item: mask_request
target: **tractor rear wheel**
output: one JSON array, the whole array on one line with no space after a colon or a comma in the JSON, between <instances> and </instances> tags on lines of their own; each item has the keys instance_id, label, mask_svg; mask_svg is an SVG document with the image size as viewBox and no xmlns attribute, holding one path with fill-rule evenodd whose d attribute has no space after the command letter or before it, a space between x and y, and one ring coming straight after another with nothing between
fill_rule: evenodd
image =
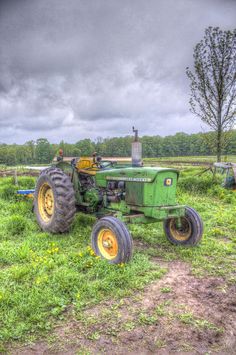
<instances>
[{"instance_id":1,"label":"tractor rear wheel","mask_svg":"<svg viewBox=\"0 0 236 355\"><path fill-rule=\"evenodd\" d=\"M168 239L172 244L181 245L195 245L199 243L202 237L203 231L203 223L200 216L194 209L190 207L186 207L185 212L185 216L180 218L180 220L178 223L178 219L174 218L168 219L164 221L164 230L166 235ZM180 226L179 224L180 221Z\"/></svg>"},{"instance_id":2,"label":"tractor rear wheel","mask_svg":"<svg viewBox=\"0 0 236 355\"><path fill-rule=\"evenodd\" d=\"M92 246L95 253L99 256L103 258L108 260L108 262L113 264L126 263L131 260L132 254L132 238L125 224L120 220L116 218L111 216L107 216L100 219L96 222L93 228L91 236Z\"/></svg>"},{"instance_id":3,"label":"tractor rear wheel","mask_svg":"<svg viewBox=\"0 0 236 355\"><path fill-rule=\"evenodd\" d=\"M38 224L45 231L55 233L62 233L67 231L71 224L76 211L75 204L75 195L72 183L68 175L67 175L60 169L56 167L50 167L50 168L43 170L38 179L36 185L34 197L34 210Z\"/></svg>"}]
</instances>

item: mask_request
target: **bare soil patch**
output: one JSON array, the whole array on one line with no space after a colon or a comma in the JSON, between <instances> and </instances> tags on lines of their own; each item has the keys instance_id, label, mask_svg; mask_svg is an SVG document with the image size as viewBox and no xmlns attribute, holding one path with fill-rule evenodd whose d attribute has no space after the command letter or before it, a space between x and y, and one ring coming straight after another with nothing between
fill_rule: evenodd
<instances>
[{"instance_id":1,"label":"bare soil patch","mask_svg":"<svg viewBox=\"0 0 236 355\"><path fill-rule=\"evenodd\" d=\"M118 301L105 301L96 306L86 310L81 318L74 316L72 311L66 322L58 324L50 338L25 346L10 350L12 354L92 354L155 354L170 354L174 353L197 354L236 354L236 285L227 285L223 279L211 277L205 278L197 278L192 275L188 264L176 261L161 264L169 269L168 273L160 280L148 285L143 291Z\"/></svg>"}]
</instances>

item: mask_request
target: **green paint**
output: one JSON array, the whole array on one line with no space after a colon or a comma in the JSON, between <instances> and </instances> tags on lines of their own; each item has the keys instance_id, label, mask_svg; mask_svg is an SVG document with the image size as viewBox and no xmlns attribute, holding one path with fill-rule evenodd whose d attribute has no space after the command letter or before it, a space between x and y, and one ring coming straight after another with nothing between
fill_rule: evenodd
<instances>
[{"instance_id":1,"label":"green paint","mask_svg":"<svg viewBox=\"0 0 236 355\"><path fill-rule=\"evenodd\" d=\"M149 223L163 220L167 218L178 218L184 215L184 206L178 206L176 199L176 187L179 173L176 169L144 167L126 167L106 169L98 171L94 176L88 176L88 183L84 184L84 177L71 164L61 162L56 165L66 172L71 178L75 189L77 205L86 209L88 213L93 213L98 217L106 215L114 215L127 222L134 223ZM115 188L109 188L110 184ZM125 187L121 189L119 184Z\"/></svg>"}]
</instances>

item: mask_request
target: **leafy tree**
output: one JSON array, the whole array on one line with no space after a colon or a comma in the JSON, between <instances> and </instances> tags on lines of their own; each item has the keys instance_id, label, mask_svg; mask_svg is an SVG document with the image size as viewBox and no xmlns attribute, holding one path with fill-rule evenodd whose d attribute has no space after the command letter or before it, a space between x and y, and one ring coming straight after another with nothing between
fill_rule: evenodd
<instances>
[{"instance_id":1,"label":"leafy tree","mask_svg":"<svg viewBox=\"0 0 236 355\"><path fill-rule=\"evenodd\" d=\"M54 149L56 152L56 154L58 154L58 150L61 149L63 150L63 155L66 157L77 157L81 155L81 152L79 148L74 144L70 144L66 143L62 140L59 144L59 146L55 145Z\"/></svg>"},{"instance_id":2,"label":"leafy tree","mask_svg":"<svg viewBox=\"0 0 236 355\"><path fill-rule=\"evenodd\" d=\"M194 50L194 72L187 68L186 72L191 82L191 97L190 101L191 111L195 114L212 129L215 133L214 137L217 156L217 161L221 161L221 154L227 143L227 134L223 134L231 129L235 123L236 109L236 29L232 31L223 31L216 27L210 27L205 30L205 37L196 46Z\"/></svg>"},{"instance_id":3,"label":"leafy tree","mask_svg":"<svg viewBox=\"0 0 236 355\"><path fill-rule=\"evenodd\" d=\"M98 152L98 155L102 156L106 156L106 151L107 151L105 139L104 141L102 137L97 137L95 142L96 148L95 147L97 154Z\"/></svg>"},{"instance_id":4,"label":"leafy tree","mask_svg":"<svg viewBox=\"0 0 236 355\"><path fill-rule=\"evenodd\" d=\"M49 142L46 138L38 138L36 142L35 154L36 160L39 163L48 163L52 160L53 154L52 148Z\"/></svg>"},{"instance_id":5,"label":"leafy tree","mask_svg":"<svg viewBox=\"0 0 236 355\"><path fill-rule=\"evenodd\" d=\"M4 144L1 146L0 155L0 163L3 164L9 165L13 165L17 164L16 153L16 145L10 145Z\"/></svg>"},{"instance_id":6,"label":"leafy tree","mask_svg":"<svg viewBox=\"0 0 236 355\"><path fill-rule=\"evenodd\" d=\"M76 143L76 147L82 156L91 156L92 154L95 150L95 146L93 142L89 139L84 139Z\"/></svg>"},{"instance_id":7,"label":"leafy tree","mask_svg":"<svg viewBox=\"0 0 236 355\"><path fill-rule=\"evenodd\" d=\"M159 154L157 146L157 137L145 136L141 138L142 144L142 148L143 154L145 157L149 157L158 156Z\"/></svg>"},{"instance_id":8,"label":"leafy tree","mask_svg":"<svg viewBox=\"0 0 236 355\"><path fill-rule=\"evenodd\" d=\"M32 139L31 141L27 141L25 144L25 145L27 149L27 154L28 152L27 156L29 157L27 160L28 163L33 163L35 160L35 143Z\"/></svg>"}]
</instances>

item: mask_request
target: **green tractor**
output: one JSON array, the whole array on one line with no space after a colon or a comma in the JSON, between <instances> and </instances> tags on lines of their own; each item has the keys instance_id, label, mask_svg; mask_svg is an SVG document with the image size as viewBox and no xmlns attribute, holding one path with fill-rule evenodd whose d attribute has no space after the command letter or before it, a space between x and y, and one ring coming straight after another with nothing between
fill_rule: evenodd
<instances>
[{"instance_id":1,"label":"green tractor","mask_svg":"<svg viewBox=\"0 0 236 355\"><path fill-rule=\"evenodd\" d=\"M103 160L94 153L93 157L73 159L70 163L63 160L63 151L60 151L56 163L50 167L42 171L37 181L34 196L34 211L39 225L45 231L53 233L63 233L69 230L76 211L82 211L97 216L97 221L93 227L91 238L93 250L99 256L115 264L128 262L132 256L132 238L127 227L127 223L151 223L163 220L164 231L169 241L174 244L194 246L199 242L203 233L203 224L199 215L193 208L176 204L176 188L179 172L175 169L155 167L143 167L141 159L141 144L138 140L138 133L135 129L135 138L132 144L132 166L120 165L112 161Z\"/></svg>"}]
</instances>

